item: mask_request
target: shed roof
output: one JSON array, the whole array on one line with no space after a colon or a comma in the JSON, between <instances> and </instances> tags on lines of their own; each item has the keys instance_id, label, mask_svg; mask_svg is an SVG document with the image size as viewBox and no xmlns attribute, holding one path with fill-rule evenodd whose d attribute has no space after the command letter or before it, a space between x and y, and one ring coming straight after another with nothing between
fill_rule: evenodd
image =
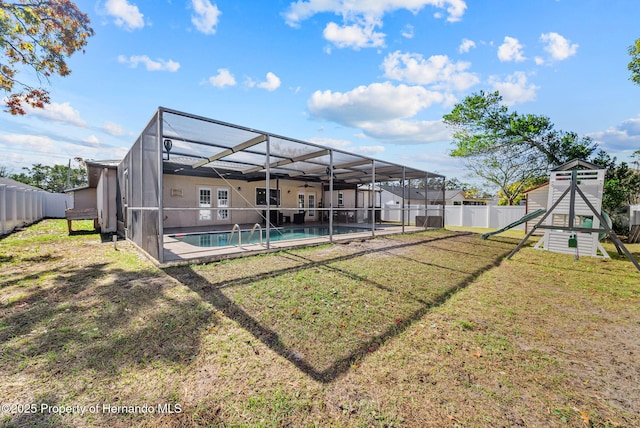
<instances>
[{"instance_id":1,"label":"shed roof","mask_svg":"<svg viewBox=\"0 0 640 428\"><path fill-rule=\"evenodd\" d=\"M85 187L93 188L97 187L100 178L101 170L105 169L109 169L116 170L118 165L121 161L113 160L85 160L85 164L87 168L87 175L88 185ZM82 187L77 189L69 189L72 190L82 190Z\"/></svg>"}]
</instances>

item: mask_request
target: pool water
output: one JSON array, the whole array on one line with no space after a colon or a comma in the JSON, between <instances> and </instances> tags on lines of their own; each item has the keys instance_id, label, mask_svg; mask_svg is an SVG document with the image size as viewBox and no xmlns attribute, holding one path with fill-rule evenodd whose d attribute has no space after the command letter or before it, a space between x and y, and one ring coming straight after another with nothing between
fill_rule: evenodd
<instances>
[{"instance_id":1,"label":"pool water","mask_svg":"<svg viewBox=\"0 0 640 428\"><path fill-rule=\"evenodd\" d=\"M238 245L238 232L234 233L232 237L230 232L208 232L210 233L188 234L181 234L171 235L171 237L183 242L196 246L203 247L217 247L234 245ZM329 226L308 226L310 227L288 228L284 229L280 228L274 229L270 229L270 242L327 236L329 235ZM242 244L255 244L260 243L260 231L256 230L249 241L251 230L241 230L241 240ZM333 234L359 233L366 232L369 229L343 226L334 226L333 230ZM262 243L266 242L266 230L262 230ZM231 242L228 240L231 236Z\"/></svg>"}]
</instances>

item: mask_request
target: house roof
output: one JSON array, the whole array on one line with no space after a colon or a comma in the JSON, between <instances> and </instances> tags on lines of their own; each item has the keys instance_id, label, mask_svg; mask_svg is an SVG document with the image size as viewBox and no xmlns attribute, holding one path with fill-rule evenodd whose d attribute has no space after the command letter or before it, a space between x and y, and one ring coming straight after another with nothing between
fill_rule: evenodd
<instances>
[{"instance_id":1,"label":"house roof","mask_svg":"<svg viewBox=\"0 0 640 428\"><path fill-rule=\"evenodd\" d=\"M379 185L382 190L385 190L397 196L402 197L406 196L406 199L419 200L425 200L425 190L418 188L403 188L399 186ZM436 189L427 189L426 196L426 200L436 200L442 198L442 190ZM444 190L444 199L448 200L453 198L463 190Z\"/></svg>"},{"instance_id":2,"label":"house roof","mask_svg":"<svg viewBox=\"0 0 640 428\"><path fill-rule=\"evenodd\" d=\"M7 177L0 177L0 185L13 186L19 188L43 191L43 189L20 182L17 181Z\"/></svg>"},{"instance_id":3,"label":"house roof","mask_svg":"<svg viewBox=\"0 0 640 428\"><path fill-rule=\"evenodd\" d=\"M549 181L547 181L538 185L521 192L525 194L548 186L549 185Z\"/></svg>"},{"instance_id":4,"label":"house roof","mask_svg":"<svg viewBox=\"0 0 640 428\"><path fill-rule=\"evenodd\" d=\"M370 184L374 173L376 180L427 179L434 178L444 180L444 176L410 167L308 142L214 120L160 107L158 111L162 119L163 173L170 174L216 177L248 181L264 180L268 171L269 177L327 183L332 175L334 183L354 184ZM148 137L155 136L151 131L157 129L150 125Z\"/></svg>"},{"instance_id":5,"label":"house roof","mask_svg":"<svg viewBox=\"0 0 640 428\"><path fill-rule=\"evenodd\" d=\"M84 161L87 166L97 167L102 168L117 169L118 164L122 161L118 160L93 160L89 159Z\"/></svg>"}]
</instances>

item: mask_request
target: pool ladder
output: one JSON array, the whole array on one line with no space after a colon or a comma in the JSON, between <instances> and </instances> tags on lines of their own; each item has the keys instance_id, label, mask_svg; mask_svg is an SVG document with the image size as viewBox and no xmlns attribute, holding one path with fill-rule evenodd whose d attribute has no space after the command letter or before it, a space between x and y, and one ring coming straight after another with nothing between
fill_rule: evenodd
<instances>
[{"instance_id":1,"label":"pool ladder","mask_svg":"<svg viewBox=\"0 0 640 428\"><path fill-rule=\"evenodd\" d=\"M261 246L263 245L262 234L262 229L260 224L256 223L252 228L250 233L249 236L248 241L250 242L253 235L256 229L256 227L259 231L259 242Z\"/></svg>"},{"instance_id":2,"label":"pool ladder","mask_svg":"<svg viewBox=\"0 0 640 428\"><path fill-rule=\"evenodd\" d=\"M241 230L239 225L235 223L231 231L228 242L231 243L233 236L235 232L238 232L238 246L242 246L241 239ZM248 240L248 242L250 242L253 235L256 230L256 227L259 231L259 239L260 245L263 245L262 236L262 229L260 224L256 223L252 228L249 235Z\"/></svg>"},{"instance_id":3,"label":"pool ladder","mask_svg":"<svg viewBox=\"0 0 640 428\"><path fill-rule=\"evenodd\" d=\"M241 232L240 228L238 224L234 224L233 228L232 228L228 241L230 245L235 232L237 231L238 233L238 246L241 246Z\"/></svg>"}]
</instances>

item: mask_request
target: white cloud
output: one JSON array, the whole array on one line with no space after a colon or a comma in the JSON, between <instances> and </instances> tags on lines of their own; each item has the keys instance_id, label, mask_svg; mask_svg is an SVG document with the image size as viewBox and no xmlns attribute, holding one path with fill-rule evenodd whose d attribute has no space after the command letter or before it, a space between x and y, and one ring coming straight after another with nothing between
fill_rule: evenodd
<instances>
[{"instance_id":1,"label":"white cloud","mask_svg":"<svg viewBox=\"0 0 640 428\"><path fill-rule=\"evenodd\" d=\"M108 134L114 136L119 136L130 135L131 133L126 131L121 125L111 122L108 121L103 124L102 130Z\"/></svg>"},{"instance_id":2,"label":"white cloud","mask_svg":"<svg viewBox=\"0 0 640 428\"><path fill-rule=\"evenodd\" d=\"M362 122L381 121L411 117L415 115L421 110L444 100L444 96L437 92L430 91L420 86L394 85L389 82L372 84L368 86L360 86L348 92L317 91L313 93L308 102L308 109L312 116L351 126L359 126Z\"/></svg>"},{"instance_id":3,"label":"white cloud","mask_svg":"<svg viewBox=\"0 0 640 428\"><path fill-rule=\"evenodd\" d=\"M84 138L86 139L81 140L88 145L94 147L99 147L100 145L99 139L94 135L89 135L91 136Z\"/></svg>"},{"instance_id":4,"label":"white cloud","mask_svg":"<svg viewBox=\"0 0 640 428\"><path fill-rule=\"evenodd\" d=\"M191 20L197 30L205 34L216 34L216 28L221 12L215 4L211 4L210 0L192 0L192 6L196 15L192 16Z\"/></svg>"},{"instance_id":5,"label":"white cloud","mask_svg":"<svg viewBox=\"0 0 640 428\"><path fill-rule=\"evenodd\" d=\"M115 24L130 31L144 27L144 15L141 13L136 5L129 4L127 0L107 0L105 6L107 13L115 18Z\"/></svg>"},{"instance_id":6,"label":"white cloud","mask_svg":"<svg viewBox=\"0 0 640 428\"><path fill-rule=\"evenodd\" d=\"M311 138L309 141L316 144L337 149L345 149L353 144L351 141L347 140L328 138L319 138Z\"/></svg>"},{"instance_id":7,"label":"white cloud","mask_svg":"<svg viewBox=\"0 0 640 428\"><path fill-rule=\"evenodd\" d=\"M288 25L296 27L302 21L307 19L318 13L333 13L348 18L367 16L382 17L385 13L403 9L408 10L415 14L428 5L441 9L446 9L448 16L447 20L451 22L459 21L467 8L464 0L355 0L348 1L342 0L298 0L290 5L284 16Z\"/></svg>"},{"instance_id":8,"label":"white cloud","mask_svg":"<svg viewBox=\"0 0 640 428\"><path fill-rule=\"evenodd\" d=\"M432 121L420 120L413 121L409 120L396 119L382 122L367 122L360 125L367 136L393 143L408 144L415 144L441 142L450 140L451 134L441 120Z\"/></svg>"},{"instance_id":9,"label":"white cloud","mask_svg":"<svg viewBox=\"0 0 640 428\"><path fill-rule=\"evenodd\" d=\"M221 68L217 70L219 74L209 77L208 82L213 86L221 88L225 86L235 86L236 82L235 77L230 73L228 69Z\"/></svg>"},{"instance_id":10,"label":"white cloud","mask_svg":"<svg viewBox=\"0 0 640 428\"><path fill-rule=\"evenodd\" d=\"M524 61L526 59L524 56L522 51L523 47L519 42L518 39L506 36L502 45L499 46L498 51L498 58L503 62L507 62L511 61L520 62Z\"/></svg>"},{"instance_id":11,"label":"white cloud","mask_svg":"<svg viewBox=\"0 0 640 428\"><path fill-rule=\"evenodd\" d=\"M525 72L516 72L506 78L507 79L501 80L495 76L490 77L489 82L492 86L494 90L498 90L505 104L511 106L535 100L537 91L539 87L528 82Z\"/></svg>"},{"instance_id":12,"label":"white cloud","mask_svg":"<svg viewBox=\"0 0 640 428\"><path fill-rule=\"evenodd\" d=\"M4 143L9 145L18 146L25 151L29 151L31 149L41 152L55 152L54 144L54 140L47 136L30 135L22 134L0 134L0 143Z\"/></svg>"},{"instance_id":13,"label":"white cloud","mask_svg":"<svg viewBox=\"0 0 640 428\"><path fill-rule=\"evenodd\" d=\"M385 147L381 145L365 145L363 146L358 146L354 148L353 149L354 152L366 155L373 155L381 153L385 151Z\"/></svg>"},{"instance_id":14,"label":"white cloud","mask_svg":"<svg viewBox=\"0 0 640 428\"><path fill-rule=\"evenodd\" d=\"M147 71L163 71L176 72L180 68L180 64L172 60L167 61L160 59L154 61L150 59L147 55L135 56L131 56L127 58L123 55L118 56L118 62L125 64L129 64L132 68L136 68L140 64L144 64Z\"/></svg>"},{"instance_id":15,"label":"white cloud","mask_svg":"<svg viewBox=\"0 0 640 428\"><path fill-rule=\"evenodd\" d=\"M468 89L479 82L479 78L475 74L464 71L470 67L470 63L466 62L460 62L454 63L447 55L435 55L425 59L422 55L413 53L402 53L397 51L388 55L384 60L382 66L385 73L385 77L400 81L416 84L427 85L436 85L437 88L446 88L461 91Z\"/></svg>"},{"instance_id":16,"label":"white cloud","mask_svg":"<svg viewBox=\"0 0 640 428\"><path fill-rule=\"evenodd\" d=\"M363 26L358 24L340 26L334 22L328 23L323 32L324 38L339 48L352 48L356 50L368 47L379 47L384 46L384 42L385 34L374 31L375 25L367 25Z\"/></svg>"},{"instance_id":17,"label":"white cloud","mask_svg":"<svg viewBox=\"0 0 640 428\"><path fill-rule=\"evenodd\" d=\"M412 39L414 36L414 26L413 26L409 24L407 25L406 25L404 30L401 33L402 36L408 39Z\"/></svg>"},{"instance_id":18,"label":"white cloud","mask_svg":"<svg viewBox=\"0 0 640 428\"><path fill-rule=\"evenodd\" d=\"M594 132L587 135L600 144L598 145L610 154L618 156L629 155L640 148L640 116L625 120L619 124L604 131Z\"/></svg>"},{"instance_id":19,"label":"white cloud","mask_svg":"<svg viewBox=\"0 0 640 428\"><path fill-rule=\"evenodd\" d=\"M28 114L36 116L49 121L81 127L86 127L87 125L85 121L80 116L79 111L73 108L68 102L64 103L56 103L54 102L50 104L45 104L44 108L34 108L29 106L25 106L25 110Z\"/></svg>"},{"instance_id":20,"label":"white cloud","mask_svg":"<svg viewBox=\"0 0 640 428\"><path fill-rule=\"evenodd\" d=\"M341 16L343 21L341 25L332 22L327 25L323 33L325 38L339 47L350 47L355 49L384 46L385 34L375 31L383 25L383 18L386 13L404 9L416 14L424 7L429 5L439 9L445 9L448 13L447 21L454 22L460 20L466 8L465 0L349 0L299 0L290 4L288 10L283 14L287 24L293 27L298 27L301 22L319 13L331 13ZM412 34L412 31L404 34Z\"/></svg>"},{"instance_id":21,"label":"white cloud","mask_svg":"<svg viewBox=\"0 0 640 428\"><path fill-rule=\"evenodd\" d=\"M448 101L447 97L440 93L427 90L421 86L394 85L388 82L358 87L348 92L316 91L308 101L308 109L312 117L330 121L344 125L361 129L366 136L395 143L412 144L447 140L449 134L441 121L427 121L407 120L435 103L440 103Z\"/></svg>"},{"instance_id":22,"label":"white cloud","mask_svg":"<svg viewBox=\"0 0 640 428\"><path fill-rule=\"evenodd\" d=\"M310 142L324 146L333 148L338 149L347 150L351 152L365 154L374 154L383 152L385 149L385 147L381 145L367 145L353 146L352 142L348 140L337 139L327 138L311 138Z\"/></svg>"},{"instance_id":23,"label":"white cloud","mask_svg":"<svg viewBox=\"0 0 640 428\"><path fill-rule=\"evenodd\" d=\"M68 160L77 157L88 159L120 159L127 153L128 148L110 146L101 144L96 136L92 135L79 139L67 134L55 136L45 135L15 134L0 134L0 151L5 154L7 159L11 159L11 166L17 170L22 167L30 167L37 162L45 165L66 164Z\"/></svg>"},{"instance_id":24,"label":"white cloud","mask_svg":"<svg viewBox=\"0 0 640 428\"><path fill-rule=\"evenodd\" d=\"M545 44L544 50L548 52L552 60L561 61L575 55L579 46L578 44L572 44L560 34L553 32L544 33L540 36L540 40Z\"/></svg>"},{"instance_id":25,"label":"white cloud","mask_svg":"<svg viewBox=\"0 0 640 428\"><path fill-rule=\"evenodd\" d=\"M459 47L459 53L468 53L471 49L476 47L476 43L473 41L467 38L463 39Z\"/></svg>"},{"instance_id":26,"label":"white cloud","mask_svg":"<svg viewBox=\"0 0 640 428\"><path fill-rule=\"evenodd\" d=\"M247 79L247 84L251 89L255 86L259 88L265 89L268 91L274 91L280 87L280 78L271 72L268 72L266 78L265 82L256 83L251 79Z\"/></svg>"}]
</instances>

